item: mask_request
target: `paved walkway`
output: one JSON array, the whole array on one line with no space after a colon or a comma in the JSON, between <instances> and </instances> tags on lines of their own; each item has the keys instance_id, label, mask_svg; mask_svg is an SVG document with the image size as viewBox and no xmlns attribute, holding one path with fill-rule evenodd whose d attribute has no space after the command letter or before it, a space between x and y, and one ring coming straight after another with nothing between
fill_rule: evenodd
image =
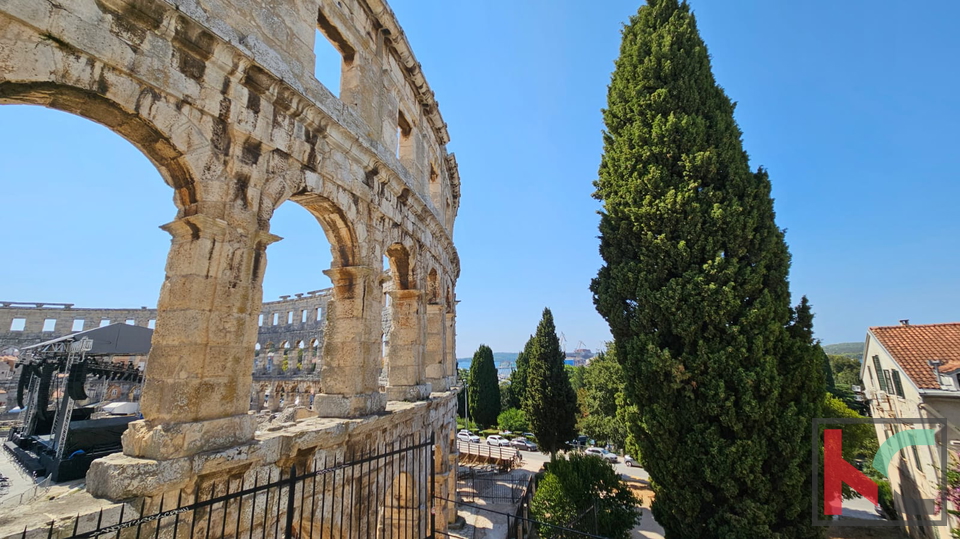
<instances>
[{"instance_id":1,"label":"paved walkway","mask_svg":"<svg viewBox=\"0 0 960 539\"><path fill-rule=\"evenodd\" d=\"M7 500L18 499L21 495L35 486L36 482L32 475L26 473L17 463L11 454L0 446L0 474L8 478L8 487L5 489L0 489L0 512L9 511L11 506L16 507L17 502Z\"/></svg>"}]
</instances>

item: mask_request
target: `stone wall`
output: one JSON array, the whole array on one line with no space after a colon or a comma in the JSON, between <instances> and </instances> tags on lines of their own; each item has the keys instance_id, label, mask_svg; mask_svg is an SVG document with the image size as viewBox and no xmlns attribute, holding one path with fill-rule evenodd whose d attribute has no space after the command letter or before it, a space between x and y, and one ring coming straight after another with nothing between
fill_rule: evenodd
<instances>
[{"instance_id":1,"label":"stone wall","mask_svg":"<svg viewBox=\"0 0 960 539\"><path fill-rule=\"evenodd\" d=\"M121 323L153 328L157 317L157 309L143 307L136 309L106 309L78 308L71 304L0 301L0 350L12 347L21 348L74 333L110 324ZM281 297L279 301L263 302L258 322L257 351L270 348L281 349L285 343L296 349L299 343L318 347L322 342L322 329L331 290L325 289Z\"/></svg>"},{"instance_id":2,"label":"stone wall","mask_svg":"<svg viewBox=\"0 0 960 539\"><path fill-rule=\"evenodd\" d=\"M68 5L50 0L8 0L0 4L0 104L34 104L53 108L96 121L122 136L150 159L173 192L172 221L162 227L172 238L156 312L156 325L141 398L143 420L132 423L123 438L123 454L102 459L86 486L104 495L147 496L152 491L197 484L209 455L217 455L217 473L237 473L249 463L225 457L263 446L255 435L256 417L248 412L269 245L282 239L270 233L270 219L281 203L299 204L313 214L332 251L331 293L327 303L321 365L322 393L314 396L311 413L340 425L386 412L388 398L434 402L455 376L455 286L461 267L452 239L461 190L456 160L446 149L449 137L432 92L391 9L381 0L304 0L266 3L247 0L72 0ZM341 88L325 89L313 75L315 39L327 39L341 54ZM383 257L390 261L392 319L387 358L383 358ZM387 362L387 389L381 393L378 379ZM125 475L134 460L138 473ZM344 442L331 437L317 444Z\"/></svg>"}]
</instances>

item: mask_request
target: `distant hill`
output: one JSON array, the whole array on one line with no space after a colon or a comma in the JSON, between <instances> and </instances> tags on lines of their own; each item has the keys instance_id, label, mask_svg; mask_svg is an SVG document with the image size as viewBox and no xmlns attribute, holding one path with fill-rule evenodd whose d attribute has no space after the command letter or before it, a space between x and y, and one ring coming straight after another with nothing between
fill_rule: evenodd
<instances>
[{"instance_id":1,"label":"distant hill","mask_svg":"<svg viewBox=\"0 0 960 539\"><path fill-rule=\"evenodd\" d=\"M862 360L863 344L862 342L850 342L846 343L839 343L821 346L828 355L841 355L853 358L858 360Z\"/></svg>"}]
</instances>

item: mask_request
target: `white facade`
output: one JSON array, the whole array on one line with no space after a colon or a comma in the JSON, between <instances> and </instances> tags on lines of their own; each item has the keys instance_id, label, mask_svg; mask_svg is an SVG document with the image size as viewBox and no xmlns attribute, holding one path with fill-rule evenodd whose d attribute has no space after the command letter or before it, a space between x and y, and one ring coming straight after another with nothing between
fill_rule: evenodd
<instances>
[{"instance_id":1,"label":"white facade","mask_svg":"<svg viewBox=\"0 0 960 539\"><path fill-rule=\"evenodd\" d=\"M960 432L955 429L960 423L960 386L954 377L939 376L942 380L940 388L918 387L930 384L938 375L933 365L929 365L930 373L923 372L923 366L916 361L899 361L884 345L882 337L878 337L871 328L867 335L860 375L863 382L872 417L920 421L875 426L880 444L905 428L937 428L936 424L925 422L931 419L946 419L948 423L948 437L952 440L960 440ZM903 449L893 458L887 471L900 521L925 519L932 511L930 507L924 508L917 499L932 500L937 499L940 476L940 453L944 437L940 434L937 446L916 446ZM904 526L904 530L913 538L950 538L950 526ZM952 525L958 526L957 520L951 517ZM913 379L923 379L919 385Z\"/></svg>"}]
</instances>

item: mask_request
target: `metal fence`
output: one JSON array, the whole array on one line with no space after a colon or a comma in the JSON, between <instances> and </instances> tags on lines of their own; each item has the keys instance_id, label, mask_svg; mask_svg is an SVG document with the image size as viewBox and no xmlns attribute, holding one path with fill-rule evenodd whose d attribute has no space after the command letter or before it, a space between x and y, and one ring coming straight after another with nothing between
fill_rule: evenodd
<instances>
[{"instance_id":1,"label":"metal fence","mask_svg":"<svg viewBox=\"0 0 960 539\"><path fill-rule=\"evenodd\" d=\"M490 503L504 503L515 504L520 500L529 481L529 476L506 473L500 473L471 469L466 472L458 474L457 491L464 503L474 503L478 498Z\"/></svg>"},{"instance_id":2,"label":"metal fence","mask_svg":"<svg viewBox=\"0 0 960 539\"><path fill-rule=\"evenodd\" d=\"M68 522L50 522L49 529L29 531L29 536L64 537L79 539L101 537L244 538L314 538L335 537L401 539L433 538L436 525L434 504L434 437L424 441L412 440L365 454L316 458L303 469L295 465L284 471L247 474L238 479L227 479L198 487L189 500L182 494L162 497L152 504L144 500L137 511L128 504L113 507L93 515L79 516ZM24 529L22 537L28 538L28 530Z\"/></svg>"}]
</instances>

